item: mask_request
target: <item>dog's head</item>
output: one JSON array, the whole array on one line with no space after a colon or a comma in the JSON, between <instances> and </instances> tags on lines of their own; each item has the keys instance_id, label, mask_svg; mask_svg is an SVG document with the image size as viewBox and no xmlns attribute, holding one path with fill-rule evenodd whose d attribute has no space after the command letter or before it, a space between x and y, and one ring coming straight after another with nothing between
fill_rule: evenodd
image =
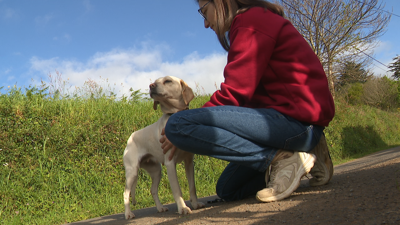
<instances>
[{"instance_id":1,"label":"dog's head","mask_svg":"<svg viewBox=\"0 0 400 225\"><path fill-rule=\"evenodd\" d=\"M150 97L154 99L154 103L153 107L155 111L157 108L157 104L160 104L161 110L165 113L175 113L187 109L190 101L194 98L193 90L182 80L176 77L170 76L164 76L166 77L159 78L153 83L149 85L150 93Z\"/></svg>"}]
</instances>

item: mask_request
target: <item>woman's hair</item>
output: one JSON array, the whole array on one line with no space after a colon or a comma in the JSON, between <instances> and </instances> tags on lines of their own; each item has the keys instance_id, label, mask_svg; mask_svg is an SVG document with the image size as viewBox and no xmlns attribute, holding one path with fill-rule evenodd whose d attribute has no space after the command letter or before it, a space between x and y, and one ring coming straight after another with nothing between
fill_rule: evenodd
<instances>
[{"instance_id":1,"label":"woman's hair","mask_svg":"<svg viewBox=\"0 0 400 225\"><path fill-rule=\"evenodd\" d=\"M228 41L229 35L227 38L226 34L230 29L231 24L235 16L240 13L244 12L250 8L255 7L261 7L281 16L284 16L284 12L282 7L276 4L271 3L267 1L261 0L211 0L215 7L216 11L216 33L220 43L225 50L229 51L230 47L229 40ZM200 1L196 0L198 2Z\"/></svg>"}]
</instances>

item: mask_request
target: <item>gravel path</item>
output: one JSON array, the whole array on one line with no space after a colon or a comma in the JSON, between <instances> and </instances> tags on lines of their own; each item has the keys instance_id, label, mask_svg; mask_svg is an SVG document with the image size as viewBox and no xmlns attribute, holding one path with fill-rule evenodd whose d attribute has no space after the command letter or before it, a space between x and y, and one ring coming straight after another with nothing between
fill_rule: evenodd
<instances>
[{"instance_id":1,"label":"gravel path","mask_svg":"<svg viewBox=\"0 0 400 225\"><path fill-rule=\"evenodd\" d=\"M123 214L118 214L72 223L78 225L107 224L138 224L142 225L151 224L239 224L243 225L248 224L400 224L400 146L340 165L336 166L333 178L329 184L321 187L309 187L307 179L301 181L301 186L288 198L279 202L261 203L254 198L250 198L236 202L207 204L205 209L193 210L192 214L183 216L176 213L176 204L167 205L170 212L158 213L154 207L135 211L136 219L126 221ZM206 202L217 197L211 196L200 200Z\"/></svg>"}]
</instances>

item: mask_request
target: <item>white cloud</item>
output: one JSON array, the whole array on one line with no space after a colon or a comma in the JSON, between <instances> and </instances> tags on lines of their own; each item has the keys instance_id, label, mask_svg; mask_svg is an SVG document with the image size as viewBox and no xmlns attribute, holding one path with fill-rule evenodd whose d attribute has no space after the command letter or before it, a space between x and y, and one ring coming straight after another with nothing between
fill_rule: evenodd
<instances>
[{"instance_id":1,"label":"white cloud","mask_svg":"<svg viewBox=\"0 0 400 225\"><path fill-rule=\"evenodd\" d=\"M18 15L16 11L10 8L3 8L5 9L1 9L0 12L1 17L3 17L3 19L12 19L17 17Z\"/></svg>"},{"instance_id":2,"label":"white cloud","mask_svg":"<svg viewBox=\"0 0 400 225\"><path fill-rule=\"evenodd\" d=\"M67 43L71 41L71 36L68 34L64 34L60 36L57 36L53 37L54 42L55 41L59 41L62 42Z\"/></svg>"},{"instance_id":3,"label":"white cloud","mask_svg":"<svg viewBox=\"0 0 400 225\"><path fill-rule=\"evenodd\" d=\"M56 67L58 63L58 59L57 57L49 59L43 60L36 57L32 57L30 60L31 65L31 69L42 72L46 71L46 73L55 70L53 69L57 69Z\"/></svg>"},{"instance_id":4,"label":"white cloud","mask_svg":"<svg viewBox=\"0 0 400 225\"><path fill-rule=\"evenodd\" d=\"M30 59L31 69L34 73L38 73L43 80L48 80L47 76L50 72L53 76L56 70L62 73L63 80L68 80L69 84L76 87L82 87L85 81L91 80L105 87L110 86L117 92L118 96L128 95L131 87L135 90L141 89L142 92L147 92L149 84L156 79L163 76L170 75L178 77L184 80L195 90L200 91L200 93L213 93L223 80L223 69L226 63L226 54L213 54L205 57L201 57L196 53L189 55L181 62L167 62L161 57L167 48L159 46L150 50L144 46L142 50L132 49L114 49L108 52L100 52L95 54L85 62L81 62L74 60L63 60L57 57L49 59L39 59L37 56Z\"/></svg>"},{"instance_id":5,"label":"white cloud","mask_svg":"<svg viewBox=\"0 0 400 225\"><path fill-rule=\"evenodd\" d=\"M52 13L42 16L38 16L35 18L35 22L37 26L41 26L42 27L47 25L54 17Z\"/></svg>"},{"instance_id":6,"label":"white cloud","mask_svg":"<svg viewBox=\"0 0 400 225\"><path fill-rule=\"evenodd\" d=\"M382 41L378 40L377 43L375 50L376 53L382 53L390 51L393 49L392 43L387 41Z\"/></svg>"},{"instance_id":7,"label":"white cloud","mask_svg":"<svg viewBox=\"0 0 400 225\"><path fill-rule=\"evenodd\" d=\"M390 77L392 76L392 73L388 71L389 69L382 65L377 62L373 62L371 66L371 72L375 75L373 76L381 77L385 76ZM390 65L388 64L391 62L387 63L382 62L386 65Z\"/></svg>"},{"instance_id":8,"label":"white cloud","mask_svg":"<svg viewBox=\"0 0 400 225\"><path fill-rule=\"evenodd\" d=\"M195 37L196 35L196 33L188 31L184 32L183 31L183 36L186 37Z\"/></svg>"},{"instance_id":9,"label":"white cloud","mask_svg":"<svg viewBox=\"0 0 400 225\"><path fill-rule=\"evenodd\" d=\"M215 54L207 56L203 58L199 57L197 53L193 53L185 58L182 63L163 63L160 68L164 75L171 75L176 76L184 80L193 88L199 88L202 93L213 93L216 89L216 85L219 89L220 84L223 80L223 70L226 63L226 55L222 54Z\"/></svg>"},{"instance_id":10,"label":"white cloud","mask_svg":"<svg viewBox=\"0 0 400 225\"><path fill-rule=\"evenodd\" d=\"M378 41L375 50L374 58L378 60L379 62L375 61L372 61L371 68L372 72L377 76L386 76L391 77L392 73L387 71L390 70L385 66L389 66L393 61L394 56L395 58L395 53L394 46L392 42L388 41L382 42L384 41Z\"/></svg>"},{"instance_id":11,"label":"white cloud","mask_svg":"<svg viewBox=\"0 0 400 225\"><path fill-rule=\"evenodd\" d=\"M390 77L392 74L386 71L390 70L386 67L393 62L392 58L395 56L393 43L389 41L384 41L378 40L370 44L366 44L355 46L357 47L344 52L340 55L344 56L349 55L356 53L363 57L371 57L369 63L366 67L376 76L386 76ZM368 56L363 54L363 53L368 54Z\"/></svg>"},{"instance_id":12,"label":"white cloud","mask_svg":"<svg viewBox=\"0 0 400 225\"><path fill-rule=\"evenodd\" d=\"M89 0L84 0L83 3L83 5L86 11L87 12L91 11L93 8L93 7Z\"/></svg>"}]
</instances>

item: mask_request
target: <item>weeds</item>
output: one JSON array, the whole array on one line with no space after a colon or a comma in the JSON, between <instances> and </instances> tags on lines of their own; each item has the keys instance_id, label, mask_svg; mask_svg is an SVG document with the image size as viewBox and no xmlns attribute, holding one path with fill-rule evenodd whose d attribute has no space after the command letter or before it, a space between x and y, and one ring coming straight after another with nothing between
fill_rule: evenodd
<instances>
[{"instance_id":1,"label":"weeds","mask_svg":"<svg viewBox=\"0 0 400 225\"><path fill-rule=\"evenodd\" d=\"M41 87L29 87L24 90L15 86L8 89L7 94L0 94L0 218L4 224L61 224L111 214L124 212L122 196L125 182L125 175L122 158L127 139L133 131L140 129L156 121L162 112L152 110L152 103L139 91L131 90L129 97L116 98L113 91L102 89L93 82L86 83L89 87L74 90L83 90L84 94L66 92L63 88L69 85L58 78L56 85L46 85L43 81ZM337 102L337 113L335 118L326 130L327 139L335 164L350 159L392 146L400 144L400 114L382 111L368 106L354 107L342 102ZM215 185L221 172L227 163L209 157L195 156L197 191L200 198L215 194ZM137 209L154 205L150 191L150 177L141 170L137 190ZM163 203L174 202L166 175L160 183L160 199ZM178 174L184 198L190 199L183 165L177 165ZM197 94L195 99L191 103L191 108L198 108L208 100L209 96Z\"/></svg>"}]
</instances>

